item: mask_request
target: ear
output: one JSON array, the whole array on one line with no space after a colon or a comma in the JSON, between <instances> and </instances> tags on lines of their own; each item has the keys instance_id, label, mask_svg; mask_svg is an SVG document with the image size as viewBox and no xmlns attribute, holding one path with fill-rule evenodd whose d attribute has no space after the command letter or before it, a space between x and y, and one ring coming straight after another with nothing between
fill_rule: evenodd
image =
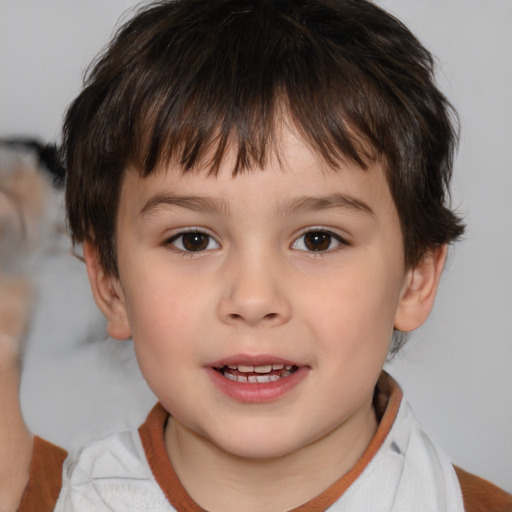
<instances>
[{"instance_id":1,"label":"ear","mask_svg":"<svg viewBox=\"0 0 512 512\"><path fill-rule=\"evenodd\" d=\"M436 295L439 283L446 259L447 251L447 245L441 245L427 252L419 263L413 268L408 271L395 318L394 328L404 332L412 331L422 325L429 315L432 309Z\"/></svg>"},{"instance_id":2,"label":"ear","mask_svg":"<svg viewBox=\"0 0 512 512\"><path fill-rule=\"evenodd\" d=\"M99 259L97 248L93 243L88 242L84 242L83 247L83 252L90 284L95 301L97 305L107 320L107 330L110 337L120 340L130 338L131 334L125 302L124 294L119 280L105 271Z\"/></svg>"}]
</instances>

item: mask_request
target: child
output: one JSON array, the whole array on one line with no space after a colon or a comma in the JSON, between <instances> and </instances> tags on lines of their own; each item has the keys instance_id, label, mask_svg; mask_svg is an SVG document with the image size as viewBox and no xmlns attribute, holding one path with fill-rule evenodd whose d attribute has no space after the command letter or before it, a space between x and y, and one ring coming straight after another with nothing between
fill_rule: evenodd
<instances>
[{"instance_id":1,"label":"child","mask_svg":"<svg viewBox=\"0 0 512 512\"><path fill-rule=\"evenodd\" d=\"M448 245L463 233L463 223L446 205L455 137L450 106L433 82L431 56L402 24L372 4L362 0L180 0L149 5L124 26L91 71L85 89L67 111L63 144L67 173L67 213L74 242L82 245L93 294L107 320L109 334L116 339L133 338L140 368L159 401L138 432L125 432L93 444L68 459L61 474L63 453L36 438L29 479L19 510L236 510L314 510L415 511L512 510L512 497L453 466L417 425L397 384L381 370L390 348L398 351L404 334L422 325L432 308Z\"/></svg>"}]
</instances>

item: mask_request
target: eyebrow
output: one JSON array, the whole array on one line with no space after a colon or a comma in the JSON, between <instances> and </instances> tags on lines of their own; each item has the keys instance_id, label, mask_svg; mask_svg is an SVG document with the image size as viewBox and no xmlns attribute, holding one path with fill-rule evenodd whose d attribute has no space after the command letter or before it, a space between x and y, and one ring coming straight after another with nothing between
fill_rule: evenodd
<instances>
[{"instance_id":1,"label":"eyebrow","mask_svg":"<svg viewBox=\"0 0 512 512\"><path fill-rule=\"evenodd\" d=\"M332 195L316 197L310 196L303 196L281 203L278 208L278 213L284 216L294 213L305 213L316 211L335 209L347 209L362 212L374 217L375 215L371 207L364 202L356 198L343 194L332 194ZM163 206L177 207L199 212L216 213L229 214L229 204L225 201L221 199L208 196L188 196L161 194L156 194L149 199L141 210L140 215L144 217L150 215Z\"/></svg>"},{"instance_id":2,"label":"eyebrow","mask_svg":"<svg viewBox=\"0 0 512 512\"><path fill-rule=\"evenodd\" d=\"M162 194L156 194L148 200L140 211L140 215L144 217L149 215L163 206L176 207L183 208L199 212L229 213L229 206L227 202L221 199L207 196L189 196Z\"/></svg>"},{"instance_id":3,"label":"eyebrow","mask_svg":"<svg viewBox=\"0 0 512 512\"><path fill-rule=\"evenodd\" d=\"M292 199L281 204L278 211L283 215L294 213L305 213L322 210L341 209L347 209L362 212L375 218L375 214L371 207L363 201L348 195L336 193L326 196L315 197L311 196L305 196Z\"/></svg>"}]
</instances>

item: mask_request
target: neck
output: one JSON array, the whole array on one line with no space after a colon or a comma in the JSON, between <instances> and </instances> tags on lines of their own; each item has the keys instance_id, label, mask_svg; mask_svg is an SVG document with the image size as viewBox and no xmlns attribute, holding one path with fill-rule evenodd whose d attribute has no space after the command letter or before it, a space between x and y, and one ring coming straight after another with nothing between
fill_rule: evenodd
<instances>
[{"instance_id":1,"label":"neck","mask_svg":"<svg viewBox=\"0 0 512 512\"><path fill-rule=\"evenodd\" d=\"M240 510L240 502L246 512L266 511L275 512L292 509L303 504L316 497L351 470L366 450L377 428L377 421L373 407L370 402L366 407L356 413L333 431L321 438L287 455L270 459L258 459L239 457L226 452L203 437L192 431L175 419L170 419L165 432L165 441L168 454L179 479L191 497L203 508L212 512L232 512Z\"/></svg>"}]
</instances>

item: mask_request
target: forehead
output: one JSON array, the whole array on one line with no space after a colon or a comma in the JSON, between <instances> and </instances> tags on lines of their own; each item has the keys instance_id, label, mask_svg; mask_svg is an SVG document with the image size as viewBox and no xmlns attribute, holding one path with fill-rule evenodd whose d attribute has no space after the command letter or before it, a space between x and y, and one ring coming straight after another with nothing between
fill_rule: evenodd
<instances>
[{"instance_id":1,"label":"forehead","mask_svg":"<svg viewBox=\"0 0 512 512\"><path fill-rule=\"evenodd\" d=\"M238 147L228 146L218 170L212 167L213 160L216 156L216 146L212 147L195 167L191 169L184 169L177 161L163 162L159 163L149 176L132 166L128 168L127 174L143 177L141 181L153 175L157 176L161 179L163 175L171 174L176 187L202 183L213 189L221 182L229 178L246 177L259 172L294 175L307 173L312 175L311 181L323 182L333 174L354 171L363 173L368 170L362 167L349 156L343 157L332 164L327 162L324 157L314 150L306 140L297 134L296 130L287 123L283 123L277 133L277 140L273 141L261 165L257 162L250 163L248 168L238 169L236 165ZM374 181L375 174L380 174L384 167L384 163L376 159L373 163L369 155L376 154L373 149L365 146L361 141L357 141L361 148L362 153L360 157L368 165L372 179L367 181Z\"/></svg>"},{"instance_id":2,"label":"forehead","mask_svg":"<svg viewBox=\"0 0 512 512\"><path fill-rule=\"evenodd\" d=\"M162 165L147 177L143 177L134 169L127 169L122 188L118 222L122 222L125 217L131 218L138 222L177 208L226 216L230 215L255 221L266 216L278 216L336 209L350 215L378 219L380 223L390 221L398 224L398 219L381 161L376 162L364 169L348 159L340 162L337 169L330 168L296 133L289 131L283 134L278 151L274 152L263 169L250 169L233 176L230 155L225 158L217 174L209 175L207 166L186 172L177 164Z\"/></svg>"}]
</instances>

